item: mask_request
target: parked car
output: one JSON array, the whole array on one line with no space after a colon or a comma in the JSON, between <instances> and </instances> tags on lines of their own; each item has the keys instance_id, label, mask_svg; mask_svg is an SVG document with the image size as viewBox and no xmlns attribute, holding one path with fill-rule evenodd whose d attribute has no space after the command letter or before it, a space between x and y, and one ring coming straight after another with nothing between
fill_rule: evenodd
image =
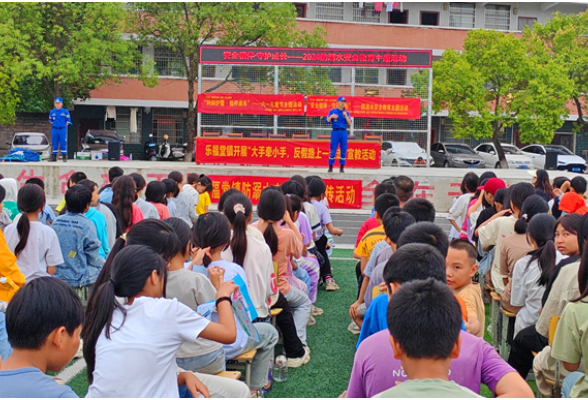
<instances>
[{"instance_id":1,"label":"parked car","mask_svg":"<svg viewBox=\"0 0 588 400\"><path fill-rule=\"evenodd\" d=\"M416 142L401 142L385 141L382 142L381 153L382 166L421 167L426 165L427 154L425 150L420 147ZM432 157L428 156L431 166L434 162Z\"/></svg>"},{"instance_id":2,"label":"parked car","mask_svg":"<svg viewBox=\"0 0 588 400\"><path fill-rule=\"evenodd\" d=\"M51 145L48 140L46 135L44 133L34 132L20 132L15 134L11 142L6 143L11 146L10 147L11 150L17 148L23 148L28 149L34 151L40 155L42 159L50 159L52 151L51 150Z\"/></svg>"},{"instance_id":3,"label":"parked car","mask_svg":"<svg viewBox=\"0 0 588 400\"><path fill-rule=\"evenodd\" d=\"M533 160L529 157L525 155L516 147L510 144L502 144L501 146L505 154L505 156L509 169L533 169ZM497 168L501 168L500 165L497 151L493 143L479 144L474 150L484 159L486 166Z\"/></svg>"},{"instance_id":4,"label":"parked car","mask_svg":"<svg viewBox=\"0 0 588 400\"><path fill-rule=\"evenodd\" d=\"M447 168L451 167L458 168L485 168L485 160L467 145L458 143L434 143L431 147L431 154L437 167L443 167Z\"/></svg>"},{"instance_id":5,"label":"parked car","mask_svg":"<svg viewBox=\"0 0 588 400\"><path fill-rule=\"evenodd\" d=\"M559 145L545 145L533 144L522 148L521 151L526 155L532 158L534 167L538 169L544 169L545 165L546 152L551 151L556 152L558 161L557 166L557 170L566 170L572 172L579 172L584 173L587 167L586 162L583 158L573 154L570 150L563 146Z\"/></svg>"},{"instance_id":6,"label":"parked car","mask_svg":"<svg viewBox=\"0 0 588 400\"><path fill-rule=\"evenodd\" d=\"M108 143L112 141L120 141L121 143L120 154L123 155L124 151L123 145L116 132L111 130L88 130L82 141L81 150L83 152L97 152L108 153Z\"/></svg>"}]
</instances>

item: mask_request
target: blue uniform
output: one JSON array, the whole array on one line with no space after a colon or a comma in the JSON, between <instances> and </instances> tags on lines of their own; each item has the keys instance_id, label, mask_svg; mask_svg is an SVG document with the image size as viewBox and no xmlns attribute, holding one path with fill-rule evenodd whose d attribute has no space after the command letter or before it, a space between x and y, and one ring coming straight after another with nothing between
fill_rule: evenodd
<instances>
[{"instance_id":1,"label":"blue uniform","mask_svg":"<svg viewBox=\"0 0 588 400\"><path fill-rule=\"evenodd\" d=\"M344 115L346 111L335 108L329 112L327 118L335 113L339 118L331 120L332 131L331 134L330 145L329 166L334 165L336 156L337 148L340 147L340 165L343 166L346 164L346 159L348 144L347 121Z\"/></svg>"},{"instance_id":2,"label":"blue uniform","mask_svg":"<svg viewBox=\"0 0 588 400\"><path fill-rule=\"evenodd\" d=\"M63 156L67 151L67 125L71 123L71 119L69 111L63 108L59 109L61 110L54 109L50 111L49 116L49 121L52 125L51 135L53 148L53 154L57 154L59 148Z\"/></svg>"}]
</instances>

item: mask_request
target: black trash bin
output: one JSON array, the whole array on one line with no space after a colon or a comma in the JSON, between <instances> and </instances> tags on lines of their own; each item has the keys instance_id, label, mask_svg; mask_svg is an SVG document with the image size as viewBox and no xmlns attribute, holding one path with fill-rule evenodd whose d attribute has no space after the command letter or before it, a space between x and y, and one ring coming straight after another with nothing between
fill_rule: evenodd
<instances>
[{"instance_id":1,"label":"black trash bin","mask_svg":"<svg viewBox=\"0 0 588 400\"><path fill-rule=\"evenodd\" d=\"M120 161L121 142L119 141L110 141L108 144L108 160L111 161Z\"/></svg>"},{"instance_id":2,"label":"black trash bin","mask_svg":"<svg viewBox=\"0 0 588 400\"><path fill-rule=\"evenodd\" d=\"M547 150L546 152L545 163L545 167L544 165L545 170L556 170L558 165L558 153L554 151Z\"/></svg>"}]
</instances>

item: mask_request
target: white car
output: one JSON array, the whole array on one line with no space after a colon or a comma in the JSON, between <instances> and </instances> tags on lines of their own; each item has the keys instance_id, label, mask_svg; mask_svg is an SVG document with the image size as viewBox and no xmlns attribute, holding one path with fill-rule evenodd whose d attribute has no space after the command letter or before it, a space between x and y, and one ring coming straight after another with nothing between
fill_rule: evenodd
<instances>
[{"instance_id":1,"label":"white car","mask_svg":"<svg viewBox=\"0 0 588 400\"><path fill-rule=\"evenodd\" d=\"M572 172L577 172L584 173L587 167L586 162L583 158L573 154L570 150L563 146L559 145L545 145L533 144L522 148L521 151L526 155L532 158L533 160L534 167L538 169L544 169L545 167L546 152L548 151L557 153L557 170L566 170Z\"/></svg>"},{"instance_id":2,"label":"white car","mask_svg":"<svg viewBox=\"0 0 588 400\"><path fill-rule=\"evenodd\" d=\"M533 161L529 156L525 155L516 147L510 144L501 144L509 169L534 169ZM492 143L479 144L474 150L485 159L485 164L489 167L500 168L499 158L494 144Z\"/></svg>"},{"instance_id":3,"label":"white car","mask_svg":"<svg viewBox=\"0 0 588 400\"><path fill-rule=\"evenodd\" d=\"M19 132L14 135L12 142L6 143L11 145L11 150L17 148L23 148L34 151L40 155L41 159L50 159L52 153L51 149L51 145L48 140L44 133L36 132Z\"/></svg>"},{"instance_id":4,"label":"white car","mask_svg":"<svg viewBox=\"0 0 588 400\"><path fill-rule=\"evenodd\" d=\"M385 141L382 142L381 157L382 166L405 167L421 167L426 166L426 159L428 157L432 167L434 162L431 156L427 156L426 151L420 147L416 142L405 142Z\"/></svg>"}]
</instances>

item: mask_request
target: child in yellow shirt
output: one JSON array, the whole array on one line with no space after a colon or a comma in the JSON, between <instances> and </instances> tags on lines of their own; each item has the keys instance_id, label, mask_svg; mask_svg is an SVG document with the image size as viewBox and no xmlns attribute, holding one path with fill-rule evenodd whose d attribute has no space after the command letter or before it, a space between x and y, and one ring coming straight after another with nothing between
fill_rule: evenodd
<instances>
[{"instance_id":1,"label":"child in yellow shirt","mask_svg":"<svg viewBox=\"0 0 588 400\"><path fill-rule=\"evenodd\" d=\"M210 178L202 174L200 176L196 185L196 189L199 194L199 198L198 203L196 209L196 214L201 215L208 212L208 208L211 204L210 194L208 193L212 191L212 182Z\"/></svg>"}]
</instances>

